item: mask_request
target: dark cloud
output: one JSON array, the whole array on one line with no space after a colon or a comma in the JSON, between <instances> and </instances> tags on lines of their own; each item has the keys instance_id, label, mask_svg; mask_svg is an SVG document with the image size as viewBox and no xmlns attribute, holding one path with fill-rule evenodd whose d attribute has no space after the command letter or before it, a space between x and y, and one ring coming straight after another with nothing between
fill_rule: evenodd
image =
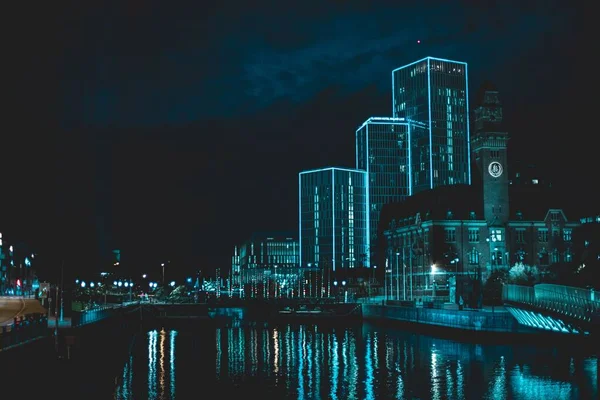
<instances>
[{"instance_id":1,"label":"dark cloud","mask_svg":"<svg viewBox=\"0 0 600 400\"><path fill-rule=\"evenodd\" d=\"M13 35L5 52L9 56L9 120L3 130L3 148L8 149L0 159L0 167L13 176L2 200L5 210L13 210L4 222L23 234L39 230L39 243L49 236L69 242L77 253L90 258L96 240L105 247L120 246L143 262L179 253L191 264L227 265L230 248L255 230L296 229L298 171L330 165L354 166L354 130L371 115L389 115L391 108L391 69L428 55L468 61L472 95L485 79L493 80L501 91L511 135L511 155L550 165L545 171L556 176L568 170L573 182L587 181L582 168L590 157L580 145L589 129L584 112L592 106L579 93L588 93L589 55L594 48L579 2L517 1L412 2L382 1L302 1L291 6L282 1L232 2L176 2L130 0L118 2L66 2L62 10L46 2L33 12L25 9L7 10L7 15L24 15L6 23ZM567 162L563 150L578 156ZM51 250L58 242L53 239L46 244Z\"/></svg>"}]
</instances>

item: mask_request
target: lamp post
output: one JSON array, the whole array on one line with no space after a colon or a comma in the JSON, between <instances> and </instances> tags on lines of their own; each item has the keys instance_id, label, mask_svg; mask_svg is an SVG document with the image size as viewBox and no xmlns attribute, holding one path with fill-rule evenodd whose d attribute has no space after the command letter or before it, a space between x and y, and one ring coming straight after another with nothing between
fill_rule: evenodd
<instances>
[{"instance_id":1,"label":"lamp post","mask_svg":"<svg viewBox=\"0 0 600 400\"><path fill-rule=\"evenodd\" d=\"M403 246L402 251L402 256L403 276L403 300L406 301L406 274L405 255L405 249Z\"/></svg>"},{"instance_id":2,"label":"lamp post","mask_svg":"<svg viewBox=\"0 0 600 400\"><path fill-rule=\"evenodd\" d=\"M386 259L386 264L384 270L384 302L387 301L387 283L388 265L387 261Z\"/></svg>"},{"instance_id":3,"label":"lamp post","mask_svg":"<svg viewBox=\"0 0 600 400\"><path fill-rule=\"evenodd\" d=\"M431 267L431 277L432 295L432 300L434 300L436 294L435 291L435 282L436 266L434 263Z\"/></svg>"},{"instance_id":4,"label":"lamp post","mask_svg":"<svg viewBox=\"0 0 600 400\"><path fill-rule=\"evenodd\" d=\"M396 252L396 300L400 300L399 291L399 257L400 253L398 252Z\"/></svg>"},{"instance_id":5,"label":"lamp post","mask_svg":"<svg viewBox=\"0 0 600 400\"><path fill-rule=\"evenodd\" d=\"M336 302L340 301L338 299L338 293L337 289L338 281L336 280L333 281L333 286L336 288L335 293L335 300Z\"/></svg>"}]
</instances>

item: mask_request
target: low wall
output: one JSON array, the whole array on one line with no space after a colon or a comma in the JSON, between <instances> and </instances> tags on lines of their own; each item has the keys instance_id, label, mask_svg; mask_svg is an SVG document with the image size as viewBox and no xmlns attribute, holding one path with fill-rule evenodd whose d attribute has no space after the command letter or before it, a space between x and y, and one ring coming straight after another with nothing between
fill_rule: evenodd
<instances>
[{"instance_id":1,"label":"low wall","mask_svg":"<svg viewBox=\"0 0 600 400\"><path fill-rule=\"evenodd\" d=\"M0 352L6 351L24 344L27 344L38 339L48 336L47 324L48 324L46 316L38 314L39 315L30 315L25 318L20 318L17 324L13 324L8 326L2 326L0 330Z\"/></svg>"},{"instance_id":2,"label":"low wall","mask_svg":"<svg viewBox=\"0 0 600 400\"><path fill-rule=\"evenodd\" d=\"M478 311L437 309L378 305L368 304L362 304L363 317L366 319L382 320L392 320L443 327L473 331L495 332L518 333L532 332L531 330L520 326L515 318L509 312L499 312L495 313L484 311Z\"/></svg>"},{"instance_id":3,"label":"low wall","mask_svg":"<svg viewBox=\"0 0 600 400\"><path fill-rule=\"evenodd\" d=\"M132 304L127 304L117 307L101 307L97 309L82 311L72 311L71 322L71 327L78 327L94 323L129 312L137 307L137 303Z\"/></svg>"}]
</instances>

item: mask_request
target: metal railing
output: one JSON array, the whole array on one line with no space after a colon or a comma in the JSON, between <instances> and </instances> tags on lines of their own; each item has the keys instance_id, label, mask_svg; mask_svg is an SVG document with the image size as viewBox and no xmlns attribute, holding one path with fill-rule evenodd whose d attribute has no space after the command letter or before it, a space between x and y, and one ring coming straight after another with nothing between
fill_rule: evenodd
<instances>
[{"instance_id":1,"label":"metal railing","mask_svg":"<svg viewBox=\"0 0 600 400\"><path fill-rule=\"evenodd\" d=\"M541 284L533 287L514 285L503 285L503 300L509 302L519 303L540 309L588 322L600 317L600 300L596 293L590 290L557 285L549 285Z\"/></svg>"},{"instance_id":2,"label":"metal railing","mask_svg":"<svg viewBox=\"0 0 600 400\"><path fill-rule=\"evenodd\" d=\"M15 322L12 324L0 327L0 352L4 351L19 345L24 344L36 339L48 336L47 321L47 317L42 314L32 314L25 317L15 318Z\"/></svg>"}]
</instances>

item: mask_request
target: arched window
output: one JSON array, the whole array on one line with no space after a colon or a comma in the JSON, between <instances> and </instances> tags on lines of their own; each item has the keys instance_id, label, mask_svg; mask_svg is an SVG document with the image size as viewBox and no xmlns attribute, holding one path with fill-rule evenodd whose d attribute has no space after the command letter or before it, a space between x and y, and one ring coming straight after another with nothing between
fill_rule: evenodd
<instances>
[{"instance_id":1,"label":"arched window","mask_svg":"<svg viewBox=\"0 0 600 400\"><path fill-rule=\"evenodd\" d=\"M476 248L472 248L469 252L469 264L474 265L480 264L479 263L479 253Z\"/></svg>"},{"instance_id":2,"label":"arched window","mask_svg":"<svg viewBox=\"0 0 600 400\"><path fill-rule=\"evenodd\" d=\"M551 262L554 263L558 263L560 260L558 249L553 249L552 252L552 257Z\"/></svg>"}]
</instances>

